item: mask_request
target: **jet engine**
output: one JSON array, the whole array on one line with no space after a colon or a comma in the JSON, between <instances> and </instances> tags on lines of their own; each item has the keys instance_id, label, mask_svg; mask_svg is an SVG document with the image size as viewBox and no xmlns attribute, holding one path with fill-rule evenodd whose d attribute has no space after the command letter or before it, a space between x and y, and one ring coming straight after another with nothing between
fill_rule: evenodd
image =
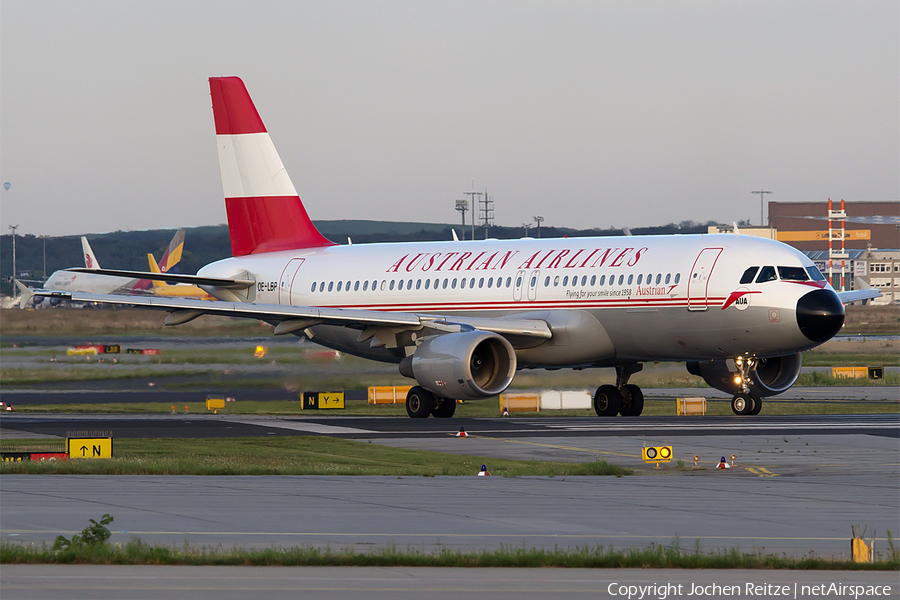
<instances>
[{"instance_id":1,"label":"jet engine","mask_svg":"<svg viewBox=\"0 0 900 600\"><path fill-rule=\"evenodd\" d=\"M802 358L800 353L783 356L759 359L757 364L750 374L750 393L758 398L775 395L783 392L790 388L797 379L801 371ZM737 394L740 390L734 379L738 371L732 359L724 360L719 359L705 362L687 362L687 369L691 374L702 377L712 387L731 394Z\"/></svg>"},{"instance_id":2,"label":"jet engine","mask_svg":"<svg viewBox=\"0 0 900 600\"><path fill-rule=\"evenodd\" d=\"M400 371L404 376L416 379L420 386L441 397L459 399L477 399L496 395L504 391L512 381L516 368L516 355L510 343L497 333L475 330L466 332L438 335L427 339L419 345L414 354L404 359L400 364Z\"/></svg>"}]
</instances>

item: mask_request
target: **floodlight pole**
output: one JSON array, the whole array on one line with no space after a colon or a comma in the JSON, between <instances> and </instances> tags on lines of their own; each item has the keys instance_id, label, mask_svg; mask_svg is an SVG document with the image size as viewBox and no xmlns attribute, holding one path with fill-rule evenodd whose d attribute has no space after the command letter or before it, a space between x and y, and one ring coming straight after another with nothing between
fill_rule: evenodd
<instances>
[{"instance_id":1,"label":"floodlight pole","mask_svg":"<svg viewBox=\"0 0 900 600\"><path fill-rule=\"evenodd\" d=\"M16 263L16 231L20 225L9 225L9 229L12 230L12 252L13 274L13 287L12 285L13 296L14 300L17 296L17 287L14 282L17 276Z\"/></svg>"},{"instance_id":2,"label":"floodlight pole","mask_svg":"<svg viewBox=\"0 0 900 600\"><path fill-rule=\"evenodd\" d=\"M771 194L771 191L763 190L755 190L751 192L751 193L760 195L761 209L760 217L760 221L761 227L765 227L763 220L763 200L764 194Z\"/></svg>"},{"instance_id":3,"label":"floodlight pole","mask_svg":"<svg viewBox=\"0 0 900 600\"><path fill-rule=\"evenodd\" d=\"M485 194L482 192L469 191L471 192L463 192L463 194L471 196L472 208L472 230L471 239L474 240L475 238L476 202L476 196L481 196Z\"/></svg>"},{"instance_id":4,"label":"floodlight pole","mask_svg":"<svg viewBox=\"0 0 900 600\"><path fill-rule=\"evenodd\" d=\"M455 210L459 211L462 216L462 240L465 241L465 214L468 209L468 201L464 199L456 200Z\"/></svg>"},{"instance_id":5,"label":"floodlight pole","mask_svg":"<svg viewBox=\"0 0 900 600\"><path fill-rule=\"evenodd\" d=\"M544 219L544 217L542 216L534 216L533 219L537 224L537 229L538 233L537 236L540 240L541 236L541 232L540 234L541 228L541 223Z\"/></svg>"}]
</instances>

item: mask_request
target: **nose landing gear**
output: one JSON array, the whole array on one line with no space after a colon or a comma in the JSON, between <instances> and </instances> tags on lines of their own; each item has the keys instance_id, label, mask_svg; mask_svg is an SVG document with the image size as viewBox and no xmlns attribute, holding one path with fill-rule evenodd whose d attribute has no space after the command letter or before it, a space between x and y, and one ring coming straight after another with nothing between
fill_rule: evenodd
<instances>
[{"instance_id":1,"label":"nose landing gear","mask_svg":"<svg viewBox=\"0 0 900 600\"><path fill-rule=\"evenodd\" d=\"M750 392L750 387L751 377L758 364L758 360L754 357L748 357L738 356L733 360L738 371L734 378L738 391L734 396L731 403L733 412L737 415L755 415L759 414L762 404L761 399Z\"/></svg>"}]
</instances>

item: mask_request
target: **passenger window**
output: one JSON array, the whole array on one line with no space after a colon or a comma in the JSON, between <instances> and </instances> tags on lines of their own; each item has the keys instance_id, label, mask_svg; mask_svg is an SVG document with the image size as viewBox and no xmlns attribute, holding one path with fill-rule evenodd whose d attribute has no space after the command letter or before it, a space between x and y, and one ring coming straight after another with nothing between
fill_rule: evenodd
<instances>
[{"instance_id":1,"label":"passenger window","mask_svg":"<svg viewBox=\"0 0 900 600\"><path fill-rule=\"evenodd\" d=\"M367 280L363 282L363 290L364 292L368 290L368 287L369 283Z\"/></svg>"},{"instance_id":2,"label":"passenger window","mask_svg":"<svg viewBox=\"0 0 900 600\"><path fill-rule=\"evenodd\" d=\"M418 279L416 283L416 288L417 290L421 289L422 281L421 279Z\"/></svg>"},{"instance_id":3,"label":"passenger window","mask_svg":"<svg viewBox=\"0 0 900 600\"><path fill-rule=\"evenodd\" d=\"M760 269L759 275L756 280L756 283L762 283L778 279L777 278L774 266L765 266Z\"/></svg>"},{"instance_id":4,"label":"passenger window","mask_svg":"<svg viewBox=\"0 0 900 600\"><path fill-rule=\"evenodd\" d=\"M657 274L656 279L656 283L657 285L660 284L662 275L661 274Z\"/></svg>"},{"instance_id":5,"label":"passenger window","mask_svg":"<svg viewBox=\"0 0 900 600\"><path fill-rule=\"evenodd\" d=\"M460 281L460 287L461 289L465 289L466 285L466 279L464 278L463 277Z\"/></svg>"},{"instance_id":6,"label":"passenger window","mask_svg":"<svg viewBox=\"0 0 900 600\"><path fill-rule=\"evenodd\" d=\"M395 282L393 279L390 283L389 288L391 290L393 290L395 286Z\"/></svg>"},{"instance_id":7,"label":"passenger window","mask_svg":"<svg viewBox=\"0 0 900 600\"><path fill-rule=\"evenodd\" d=\"M426 279L425 282L425 289L428 290L430 286L430 280Z\"/></svg>"},{"instance_id":8,"label":"passenger window","mask_svg":"<svg viewBox=\"0 0 900 600\"><path fill-rule=\"evenodd\" d=\"M448 284L448 280L446 277L443 281L443 285L442 288L445 289L446 289Z\"/></svg>"},{"instance_id":9,"label":"passenger window","mask_svg":"<svg viewBox=\"0 0 900 600\"><path fill-rule=\"evenodd\" d=\"M816 266L811 266L806 269L813 282L814 281L824 281L825 279L824 275L822 274Z\"/></svg>"},{"instance_id":10,"label":"passenger window","mask_svg":"<svg viewBox=\"0 0 900 600\"><path fill-rule=\"evenodd\" d=\"M563 286L567 286L568 285L569 277L567 276L565 276L563 280Z\"/></svg>"},{"instance_id":11,"label":"passenger window","mask_svg":"<svg viewBox=\"0 0 900 600\"><path fill-rule=\"evenodd\" d=\"M452 281L451 285L451 289L456 289L457 285L457 278L454 278Z\"/></svg>"},{"instance_id":12,"label":"passenger window","mask_svg":"<svg viewBox=\"0 0 900 600\"><path fill-rule=\"evenodd\" d=\"M554 282L553 284L554 286L558 286L560 281L559 275L554 278Z\"/></svg>"},{"instance_id":13,"label":"passenger window","mask_svg":"<svg viewBox=\"0 0 900 600\"><path fill-rule=\"evenodd\" d=\"M469 286L470 288L474 288L475 286L475 279L474 277L470 279Z\"/></svg>"},{"instance_id":14,"label":"passenger window","mask_svg":"<svg viewBox=\"0 0 900 600\"><path fill-rule=\"evenodd\" d=\"M666 274L665 280L665 284L669 284L670 282L671 274Z\"/></svg>"},{"instance_id":15,"label":"passenger window","mask_svg":"<svg viewBox=\"0 0 900 600\"><path fill-rule=\"evenodd\" d=\"M516 287L520 287L522 284L522 278L521 276L517 276L516 283Z\"/></svg>"},{"instance_id":16,"label":"passenger window","mask_svg":"<svg viewBox=\"0 0 900 600\"><path fill-rule=\"evenodd\" d=\"M742 276L740 280L740 284L748 284L752 283L755 276L759 268L758 266L752 266L747 269Z\"/></svg>"},{"instance_id":17,"label":"passenger window","mask_svg":"<svg viewBox=\"0 0 900 600\"><path fill-rule=\"evenodd\" d=\"M599 284L601 286L605 285L606 276L604 275L603 275L600 277Z\"/></svg>"},{"instance_id":18,"label":"passenger window","mask_svg":"<svg viewBox=\"0 0 900 600\"><path fill-rule=\"evenodd\" d=\"M341 292L342 290L342 283L344 282L338 282L337 287L337 292Z\"/></svg>"},{"instance_id":19,"label":"passenger window","mask_svg":"<svg viewBox=\"0 0 900 600\"><path fill-rule=\"evenodd\" d=\"M377 280L372 282L372 286L371 287L372 291L376 291L377 284Z\"/></svg>"},{"instance_id":20,"label":"passenger window","mask_svg":"<svg viewBox=\"0 0 900 600\"><path fill-rule=\"evenodd\" d=\"M622 285L624 280L624 275L620 275L618 279L618 285Z\"/></svg>"},{"instance_id":21,"label":"passenger window","mask_svg":"<svg viewBox=\"0 0 900 600\"><path fill-rule=\"evenodd\" d=\"M809 279L807 272L801 267L791 267L779 266L778 269L779 276L781 280L792 281L808 281Z\"/></svg>"},{"instance_id":22,"label":"passenger window","mask_svg":"<svg viewBox=\"0 0 900 600\"><path fill-rule=\"evenodd\" d=\"M329 282L328 287L328 291L331 292L333 288L333 282Z\"/></svg>"},{"instance_id":23,"label":"passenger window","mask_svg":"<svg viewBox=\"0 0 900 600\"><path fill-rule=\"evenodd\" d=\"M581 285L584 286L586 285L587 281L587 277L583 275Z\"/></svg>"},{"instance_id":24,"label":"passenger window","mask_svg":"<svg viewBox=\"0 0 900 600\"><path fill-rule=\"evenodd\" d=\"M440 280L441 279L437 278L434 280L433 287L435 290L439 288L440 282Z\"/></svg>"},{"instance_id":25,"label":"passenger window","mask_svg":"<svg viewBox=\"0 0 900 600\"><path fill-rule=\"evenodd\" d=\"M507 277L506 282L506 287L509 288L510 288L512 283L512 279L511 277Z\"/></svg>"},{"instance_id":26,"label":"passenger window","mask_svg":"<svg viewBox=\"0 0 900 600\"><path fill-rule=\"evenodd\" d=\"M641 274L639 274L637 280L637 285L641 285L643 279L643 275Z\"/></svg>"},{"instance_id":27,"label":"passenger window","mask_svg":"<svg viewBox=\"0 0 900 600\"><path fill-rule=\"evenodd\" d=\"M549 287L550 285L550 278L548 275L545 279L545 284L544 282L545 287Z\"/></svg>"},{"instance_id":28,"label":"passenger window","mask_svg":"<svg viewBox=\"0 0 900 600\"><path fill-rule=\"evenodd\" d=\"M485 279L483 277L479 279L479 288L483 288Z\"/></svg>"},{"instance_id":29,"label":"passenger window","mask_svg":"<svg viewBox=\"0 0 900 600\"><path fill-rule=\"evenodd\" d=\"M382 280L381 285L380 287L381 291L385 291L386 287L386 281L384 280Z\"/></svg>"},{"instance_id":30,"label":"passenger window","mask_svg":"<svg viewBox=\"0 0 900 600\"><path fill-rule=\"evenodd\" d=\"M633 281L633 275L629 275L627 281L628 285L631 285Z\"/></svg>"},{"instance_id":31,"label":"passenger window","mask_svg":"<svg viewBox=\"0 0 900 600\"><path fill-rule=\"evenodd\" d=\"M594 274L591 278L590 285L593 286L596 284L597 277Z\"/></svg>"},{"instance_id":32,"label":"passenger window","mask_svg":"<svg viewBox=\"0 0 900 600\"><path fill-rule=\"evenodd\" d=\"M357 292L359 289L359 283L361 283L357 280L354 284L354 292Z\"/></svg>"},{"instance_id":33,"label":"passenger window","mask_svg":"<svg viewBox=\"0 0 900 600\"><path fill-rule=\"evenodd\" d=\"M676 273L674 279L674 283L677 284L680 282L680 273Z\"/></svg>"},{"instance_id":34,"label":"passenger window","mask_svg":"<svg viewBox=\"0 0 900 600\"><path fill-rule=\"evenodd\" d=\"M493 283L493 279L492 277L488 279L487 287L490 288L491 288Z\"/></svg>"},{"instance_id":35,"label":"passenger window","mask_svg":"<svg viewBox=\"0 0 900 600\"><path fill-rule=\"evenodd\" d=\"M533 276L531 282L531 287L535 287L536 285L537 277L535 276Z\"/></svg>"},{"instance_id":36,"label":"passenger window","mask_svg":"<svg viewBox=\"0 0 900 600\"><path fill-rule=\"evenodd\" d=\"M345 287L345 291L349 292L351 287L351 282L349 281L347 281Z\"/></svg>"},{"instance_id":37,"label":"passenger window","mask_svg":"<svg viewBox=\"0 0 900 600\"><path fill-rule=\"evenodd\" d=\"M316 291L317 283L318 282L314 282L312 283L311 292L315 292Z\"/></svg>"}]
</instances>

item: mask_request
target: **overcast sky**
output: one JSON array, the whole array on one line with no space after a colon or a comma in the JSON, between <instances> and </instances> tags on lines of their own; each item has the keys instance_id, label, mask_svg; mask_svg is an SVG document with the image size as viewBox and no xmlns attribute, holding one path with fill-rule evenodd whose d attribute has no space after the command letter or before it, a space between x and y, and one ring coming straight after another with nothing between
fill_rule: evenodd
<instances>
[{"instance_id":1,"label":"overcast sky","mask_svg":"<svg viewBox=\"0 0 900 600\"><path fill-rule=\"evenodd\" d=\"M312 1L130 2L1 0L0 15L0 179L12 185L1 193L0 230L18 223L20 233L55 235L224 223L225 216L207 77L229 75L242 77L312 218L457 222L454 201L473 186L494 196L496 223L515 226L543 214L546 224L577 227L646 226L686 220L759 221L759 198L750 192L765 187L778 202L900 199L900 4L896 1L787 2L527 1L382 2Z\"/></svg>"}]
</instances>

